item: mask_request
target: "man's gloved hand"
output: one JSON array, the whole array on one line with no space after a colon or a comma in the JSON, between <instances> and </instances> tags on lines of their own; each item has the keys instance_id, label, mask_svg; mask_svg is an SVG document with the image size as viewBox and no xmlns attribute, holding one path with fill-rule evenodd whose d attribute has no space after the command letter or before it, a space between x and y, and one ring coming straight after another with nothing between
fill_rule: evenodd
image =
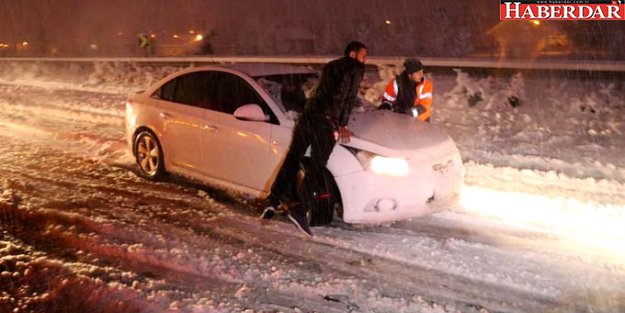
<instances>
[{"instance_id":1,"label":"man's gloved hand","mask_svg":"<svg viewBox=\"0 0 625 313\"><path fill-rule=\"evenodd\" d=\"M345 144L350 142L351 134L351 132L347 126L340 126L338 132L339 132L339 136L341 140L341 142Z\"/></svg>"},{"instance_id":2,"label":"man's gloved hand","mask_svg":"<svg viewBox=\"0 0 625 313\"><path fill-rule=\"evenodd\" d=\"M412 107L414 108L411 108L411 112L414 118L417 118L419 114L418 109L416 107Z\"/></svg>"},{"instance_id":3,"label":"man's gloved hand","mask_svg":"<svg viewBox=\"0 0 625 313\"><path fill-rule=\"evenodd\" d=\"M418 116L426 111L426 108L422 105L418 105L411 108L411 112L414 118L417 118Z\"/></svg>"}]
</instances>

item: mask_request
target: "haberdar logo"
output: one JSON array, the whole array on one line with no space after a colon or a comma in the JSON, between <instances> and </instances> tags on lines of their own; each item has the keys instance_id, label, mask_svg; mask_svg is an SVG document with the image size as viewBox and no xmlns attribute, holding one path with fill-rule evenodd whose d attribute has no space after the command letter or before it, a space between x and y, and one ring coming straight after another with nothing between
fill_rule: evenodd
<instances>
[{"instance_id":1,"label":"haberdar logo","mask_svg":"<svg viewBox=\"0 0 625 313\"><path fill-rule=\"evenodd\" d=\"M625 0L501 0L500 9L500 19L503 20L625 20Z\"/></svg>"}]
</instances>

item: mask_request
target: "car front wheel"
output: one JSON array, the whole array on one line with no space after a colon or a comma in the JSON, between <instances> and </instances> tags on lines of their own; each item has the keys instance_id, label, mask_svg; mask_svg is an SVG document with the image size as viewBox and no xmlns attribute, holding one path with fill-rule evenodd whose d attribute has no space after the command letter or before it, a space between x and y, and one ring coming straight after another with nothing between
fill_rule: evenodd
<instances>
[{"instance_id":1,"label":"car front wheel","mask_svg":"<svg viewBox=\"0 0 625 313\"><path fill-rule=\"evenodd\" d=\"M163 177L166 173L164 165L163 151L159 142L155 135L149 131L141 131L136 137L134 144L134 153L136 162L139 167L141 176L150 179L155 180Z\"/></svg>"},{"instance_id":2,"label":"car front wheel","mask_svg":"<svg viewBox=\"0 0 625 313\"><path fill-rule=\"evenodd\" d=\"M303 204L306 209L308 221L310 226L321 226L329 224L332 222L335 210L341 217L342 209L342 203L341 196L332 174L326 168L317 182L310 179L304 179L303 184L300 188L300 195ZM308 162L304 162L305 168Z\"/></svg>"}]
</instances>

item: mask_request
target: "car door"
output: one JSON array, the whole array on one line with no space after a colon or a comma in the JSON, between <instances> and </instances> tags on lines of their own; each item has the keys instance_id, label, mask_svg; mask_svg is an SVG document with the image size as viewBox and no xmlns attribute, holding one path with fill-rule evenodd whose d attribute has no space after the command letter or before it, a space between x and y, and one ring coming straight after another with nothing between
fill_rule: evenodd
<instances>
[{"instance_id":1,"label":"car door","mask_svg":"<svg viewBox=\"0 0 625 313\"><path fill-rule=\"evenodd\" d=\"M271 178L282 156L283 150L279 153L272 152L272 129L277 124L277 120L264 100L249 83L239 76L229 72L215 72L216 97L214 110L207 117L207 123L215 128L216 136L212 137L205 137L208 146L217 156L211 165L215 170L214 175L222 180L259 191L268 189ZM239 120L234 115L235 110L245 104L258 104L270 118L268 122L258 121Z\"/></svg>"},{"instance_id":2,"label":"car door","mask_svg":"<svg viewBox=\"0 0 625 313\"><path fill-rule=\"evenodd\" d=\"M162 134L165 158L171 164L193 175L210 175L212 170L209 166L216 157L211 149L206 149L206 137L215 136L215 130L205 123L207 113L214 90L214 86L211 86L210 74L206 72L193 72L179 77L169 82L162 87L161 98L166 101L160 114L162 121Z\"/></svg>"}]
</instances>

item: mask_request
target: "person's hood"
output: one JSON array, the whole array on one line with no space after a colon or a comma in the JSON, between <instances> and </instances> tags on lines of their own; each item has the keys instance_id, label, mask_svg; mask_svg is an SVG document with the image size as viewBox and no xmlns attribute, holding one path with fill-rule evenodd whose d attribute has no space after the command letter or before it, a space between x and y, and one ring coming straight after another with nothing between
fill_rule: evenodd
<instances>
[{"instance_id":1,"label":"person's hood","mask_svg":"<svg viewBox=\"0 0 625 313\"><path fill-rule=\"evenodd\" d=\"M352 133L352 139L350 143L345 145L351 147L375 153L386 156L398 156L406 157L412 155L416 151L426 151L433 152L433 149L442 153L457 153L457 149L452 139L443 131L436 126L430 123L419 121L408 115L381 110L353 114L348 125Z\"/></svg>"}]
</instances>

